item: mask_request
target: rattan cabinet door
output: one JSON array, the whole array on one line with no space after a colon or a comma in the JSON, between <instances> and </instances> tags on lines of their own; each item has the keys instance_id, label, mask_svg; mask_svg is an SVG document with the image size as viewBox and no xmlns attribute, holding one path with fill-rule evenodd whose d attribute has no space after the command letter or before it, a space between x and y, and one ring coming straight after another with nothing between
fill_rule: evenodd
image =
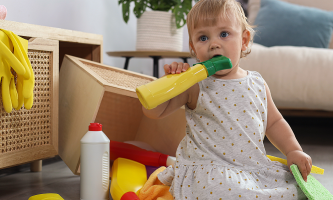
<instances>
[{"instance_id":1,"label":"rattan cabinet door","mask_svg":"<svg viewBox=\"0 0 333 200\"><path fill-rule=\"evenodd\" d=\"M34 99L32 108L28 110L23 107L18 110L13 109L11 113L6 113L2 104L2 98L0 98L0 169L47 158L52 157L58 154L58 122L59 64L59 42L55 40L32 38L29 41L28 57L31 63L35 76Z\"/></svg>"}]
</instances>

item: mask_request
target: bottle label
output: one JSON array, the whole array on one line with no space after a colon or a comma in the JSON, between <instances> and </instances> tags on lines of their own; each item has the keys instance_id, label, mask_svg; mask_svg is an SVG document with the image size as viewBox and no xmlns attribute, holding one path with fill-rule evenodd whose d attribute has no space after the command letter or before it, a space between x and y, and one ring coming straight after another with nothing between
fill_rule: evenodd
<instances>
[{"instance_id":1,"label":"bottle label","mask_svg":"<svg viewBox=\"0 0 333 200\"><path fill-rule=\"evenodd\" d=\"M103 154L102 163L102 183L104 191L107 191L109 187L109 155L107 151Z\"/></svg>"}]
</instances>

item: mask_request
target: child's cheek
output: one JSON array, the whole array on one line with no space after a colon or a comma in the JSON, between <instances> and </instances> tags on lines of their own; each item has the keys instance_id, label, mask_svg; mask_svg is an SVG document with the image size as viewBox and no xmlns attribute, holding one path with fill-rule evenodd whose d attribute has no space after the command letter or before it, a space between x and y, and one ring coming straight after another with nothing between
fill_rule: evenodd
<instances>
[{"instance_id":1,"label":"child's cheek","mask_svg":"<svg viewBox=\"0 0 333 200\"><path fill-rule=\"evenodd\" d=\"M224 69L226 70L221 70L215 73L217 75L222 75L226 74L232 70L230 69Z\"/></svg>"}]
</instances>

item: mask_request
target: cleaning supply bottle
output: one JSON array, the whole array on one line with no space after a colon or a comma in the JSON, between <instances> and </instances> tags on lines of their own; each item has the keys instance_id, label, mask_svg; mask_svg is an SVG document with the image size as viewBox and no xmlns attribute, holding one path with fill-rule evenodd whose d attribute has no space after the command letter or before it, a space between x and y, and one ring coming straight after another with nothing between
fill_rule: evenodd
<instances>
[{"instance_id":1,"label":"cleaning supply bottle","mask_svg":"<svg viewBox=\"0 0 333 200\"><path fill-rule=\"evenodd\" d=\"M185 91L196 83L199 82L221 70L226 69L232 68L232 64L229 58L222 56L216 56L209 60L202 62L196 64L185 72L178 74L170 74L144 85L142 85L136 88L136 92L139 99L141 103L145 108L149 110L169 100Z\"/></svg>"},{"instance_id":2,"label":"cleaning supply bottle","mask_svg":"<svg viewBox=\"0 0 333 200\"><path fill-rule=\"evenodd\" d=\"M107 136L103 133L102 129L102 125L98 123L90 123L89 130L83 137L81 140L81 146L80 169L80 177L81 181L80 188L80 200L105 200L109 199L109 192L108 194L109 186L109 157L110 141Z\"/></svg>"},{"instance_id":3,"label":"cleaning supply bottle","mask_svg":"<svg viewBox=\"0 0 333 200\"><path fill-rule=\"evenodd\" d=\"M175 157L174 157L164 154L157 152L149 151L130 144L125 143L111 140L110 143L110 160L115 160L120 157L123 158L129 159L140 163L145 165L157 167L164 166L168 167L169 165L173 165L175 161Z\"/></svg>"}]
</instances>

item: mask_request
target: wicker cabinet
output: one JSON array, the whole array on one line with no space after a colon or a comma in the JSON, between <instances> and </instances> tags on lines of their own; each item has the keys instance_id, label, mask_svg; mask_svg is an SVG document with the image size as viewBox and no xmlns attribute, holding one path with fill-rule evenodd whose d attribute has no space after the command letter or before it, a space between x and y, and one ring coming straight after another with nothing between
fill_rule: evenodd
<instances>
[{"instance_id":1,"label":"wicker cabinet","mask_svg":"<svg viewBox=\"0 0 333 200\"><path fill-rule=\"evenodd\" d=\"M33 106L30 110L26 110L23 106L19 111L14 110L10 113L6 113L2 105L2 100L0 100L0 169L31 162L37 163L35 171L41 170L41 160L58 155L59 88L59 66L65 54L73 54L79 57L100 62L102 61L102 36L98 35L36 25L0 20L0 29L9 30L22 37L29 40L28 51L28 57L31 63L35 76L34 101Z\"/></svg>"},{"instance_id":2,"label":"wicker cabinet","mask_svg":"<svg viewBox=\"0 0 333 200\"><path fill-rule=\"evenodd\" d=\"M58 89L59 71L57 58L59 53L58 42L54 40L42 39L30 39L29 44L28 56L35 75L34 100L32 108L29 110L22 108L18 110L13 109L11 113L6 113L2 105L2 99L0 102L1 127L0 134L0 168L3 168L33 161L57 155L58 149L58 140L57 136L58 128L58 97Z\"/></svg>"}]
</instances>

